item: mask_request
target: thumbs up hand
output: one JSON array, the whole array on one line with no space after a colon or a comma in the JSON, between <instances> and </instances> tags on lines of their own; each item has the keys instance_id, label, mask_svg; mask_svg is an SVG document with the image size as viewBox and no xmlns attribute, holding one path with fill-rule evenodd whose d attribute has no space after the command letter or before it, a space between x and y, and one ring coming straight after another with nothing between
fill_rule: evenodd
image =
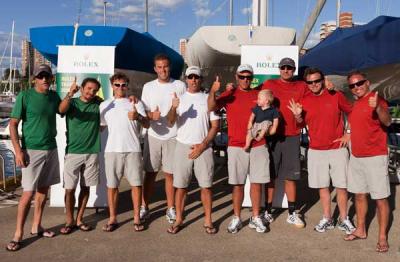
<instances>
[{"instance_id":1,"label":"thumbs up hand","mask_svg":"<svg viewBox=\"0 0 400 262\"><path fill-rule=\"evenodd\" d=\"M375 95L370 97L368 101L370 107L374 108L375 109L377 108L378 104L378 92L375 92Z\"/></svg>"},{"instance_id":2,"label":"thumbs up hand","mask_svg":"<svg viewBox=\"0 0 400 262\"><path fill-rule=\"evenodd\" d=\"M219 90L221 86L220 80L218 75L217 77L216 75L216 78L211 87L210 91L215 93L215 92L219 91Z\"/></svg>"},{"instance_id":3,"label":"thumbs up hand","mask_svg":"<svg viewBox=\"0 0 400 262\"><path fill-rule=\"evenodd\" d=\"M156 109L152 112L151 113L151 119L155 121L158 121L160 119L161 115L161 113L159 109L159 106L156 106Z\"/></svg>"},{"instance_id":4,"label":"thumbs up hand","mask_svg":"<svg viewBox=\"0 0 400 262\"><path fill-rule=\"evenodd\" d=\"M132 111L128 112L128 117L131 121L136 120L137 120L139 115L135 106L137 103L137 101L136 101L132 103L133 107L132 105Z\"/></svg>"},{"instance_id":5,"label":"thumbs up hand","mask_svg":"<svg viewBox=\"0 0 400 262\"><path fill-rule=\"evenodd\" d=\"M172 107L176 109L179 105L180 100L179 99L177 96L176 92L173 93L172 103Z\"/></svg>"}]
</instances>

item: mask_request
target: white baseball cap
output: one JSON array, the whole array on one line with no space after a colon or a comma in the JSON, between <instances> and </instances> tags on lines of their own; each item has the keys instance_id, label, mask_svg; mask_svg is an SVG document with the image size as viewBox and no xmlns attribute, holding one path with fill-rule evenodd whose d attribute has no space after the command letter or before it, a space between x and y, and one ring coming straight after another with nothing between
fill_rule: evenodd
<instances>
[{"instance_id":1,"label":"white baseball cap","mask_svg":"<svg viewBox=\"0 0 400 262\"><path fill-rule=\"evenodd\" d=\"M236 72L239 73L246 71L247 71L253 74L254 70L253 72L253 67L251 65L247 64L243 64L239 65Z\"/></svg>"},{"instance_id":2,"label":"white baseball cap","mask_svg":"<svg viewBox=\"0 0 400 262\"><path fill-rule=\"evenodd\" d=\"M188 76L193 74L199 76L201 76L201 69L197 66L191 66L187 68L185 74L185 76Z\"/></svg>"}]
</instances>

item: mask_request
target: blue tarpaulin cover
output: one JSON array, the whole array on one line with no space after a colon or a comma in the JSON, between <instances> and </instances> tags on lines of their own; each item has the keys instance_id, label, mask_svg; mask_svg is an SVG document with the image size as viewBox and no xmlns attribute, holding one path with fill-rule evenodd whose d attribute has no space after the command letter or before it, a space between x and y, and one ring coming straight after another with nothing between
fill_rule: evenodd
<instances>
[{"instance_id":1,"label":"blue tarpaulin cover","mask_svg":"<svg viewBox=\"0 0 400 262\"><path fill-rule=\"evenodd\" d=\"M367 24L348 28L338 28L325 39L300 58L300 67L317 67L321 69L324 74L335 75L346 75L351 71L356 69L361 70L384 65L398 63L400 62L400 18L385 16L379 16Z\"/></svg>"},{"instance_id":2,"label":"blue tarpaulin cover","mask_svg":"<svg viewBox=\"0 0 400 262\"><path fill-rule=\"evenodd\" d=\"M111 46L116 46L115 59L115 68L139 71L150 73L154 73L153 66L153 59L156 54L163 53L169 56L172 65L171 76L175 78L179 78L182 71L184 62L182 56L172 49L157 40L148 33L139 33L126 27L100 26L79 26L77 33L76 45ZM30 38L34 48L35 48L50 61L57 66L58 45L73 45L74 26L52 26L50 27L39 27L30 29Z\"/></svg>"}]
</instances>

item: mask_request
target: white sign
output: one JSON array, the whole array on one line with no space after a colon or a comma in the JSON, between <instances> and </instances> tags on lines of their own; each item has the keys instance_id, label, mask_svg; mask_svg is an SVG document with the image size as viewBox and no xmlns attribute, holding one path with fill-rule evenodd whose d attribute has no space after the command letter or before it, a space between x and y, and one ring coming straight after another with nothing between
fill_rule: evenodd
<instances>
[{"instance_id":1,"label":"white sign","mask_svg":"<svg viewBox=\"0 0 400 262\"><path fill-rule=\"evenodd\" d=\"M62 98L76 75L78 84L86 77L93 77L101 82L102 87L98 94L105 100L113 93L107 79L114 73L114 59L115 47L109 46L59 46L57 72L57 92ZM60 179L61 183L51 187L50 206L64 207L64 198L63 179L64 161L66 142L66 127L65 118L57 117L57 135L56 139L58 147L58 153L60 164ZM104 147L107 136L106 132L102 132L101 137L101 143L102 147L100 155L100 184L90 188L90 196L86 207L107 207L107 192L104 168ZM79 183L76 192L76 199L78 199L80 188ZM75 202L77 207L78 201Z\"/></svg>"},{"instance_id":2,"label":"white sign","mask_svg":"<svg viewBox=\"0 0 400 262\"><path fill-rule=\"evenodd\" d=\"M288 57L293 59L296 63L298 65L298 55L299 53L298 46L272 46L250 45L243 45L241 48L241 64L248 64L252 65L254 72L254 79L251 86L257 86L261 84L265 81L272 78L278 78L280 74L279 71L279 63L282 58ZM287 208L288 204L286 195L284 191L284 180L278 177L275 181L275 189L273 201L273 206L278 207ZM250 190L250 183L248 178L245 185L245 192L243 206L251 207ZM262 204L264 204L265 194L263 187L262 196ZM298 66L296 67L295 75L297 75Z\"/></svg>"}]
</instances>

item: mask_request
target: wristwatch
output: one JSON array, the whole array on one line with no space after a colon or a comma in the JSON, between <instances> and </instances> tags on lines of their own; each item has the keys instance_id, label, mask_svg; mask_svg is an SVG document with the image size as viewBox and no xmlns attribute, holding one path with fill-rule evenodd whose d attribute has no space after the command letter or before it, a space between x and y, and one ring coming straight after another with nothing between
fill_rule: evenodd
<instances>
[{"instance_id":1,"label":"wristwatch","mask_svg":"<svg viewBox=\"0 0 400 262\"><path fill-rule=\"evenodd\" d=\"M346 134L351 134L351 130L350 129L346 129L345 133L346 131Z\"/></svg>"}]
</instances>

